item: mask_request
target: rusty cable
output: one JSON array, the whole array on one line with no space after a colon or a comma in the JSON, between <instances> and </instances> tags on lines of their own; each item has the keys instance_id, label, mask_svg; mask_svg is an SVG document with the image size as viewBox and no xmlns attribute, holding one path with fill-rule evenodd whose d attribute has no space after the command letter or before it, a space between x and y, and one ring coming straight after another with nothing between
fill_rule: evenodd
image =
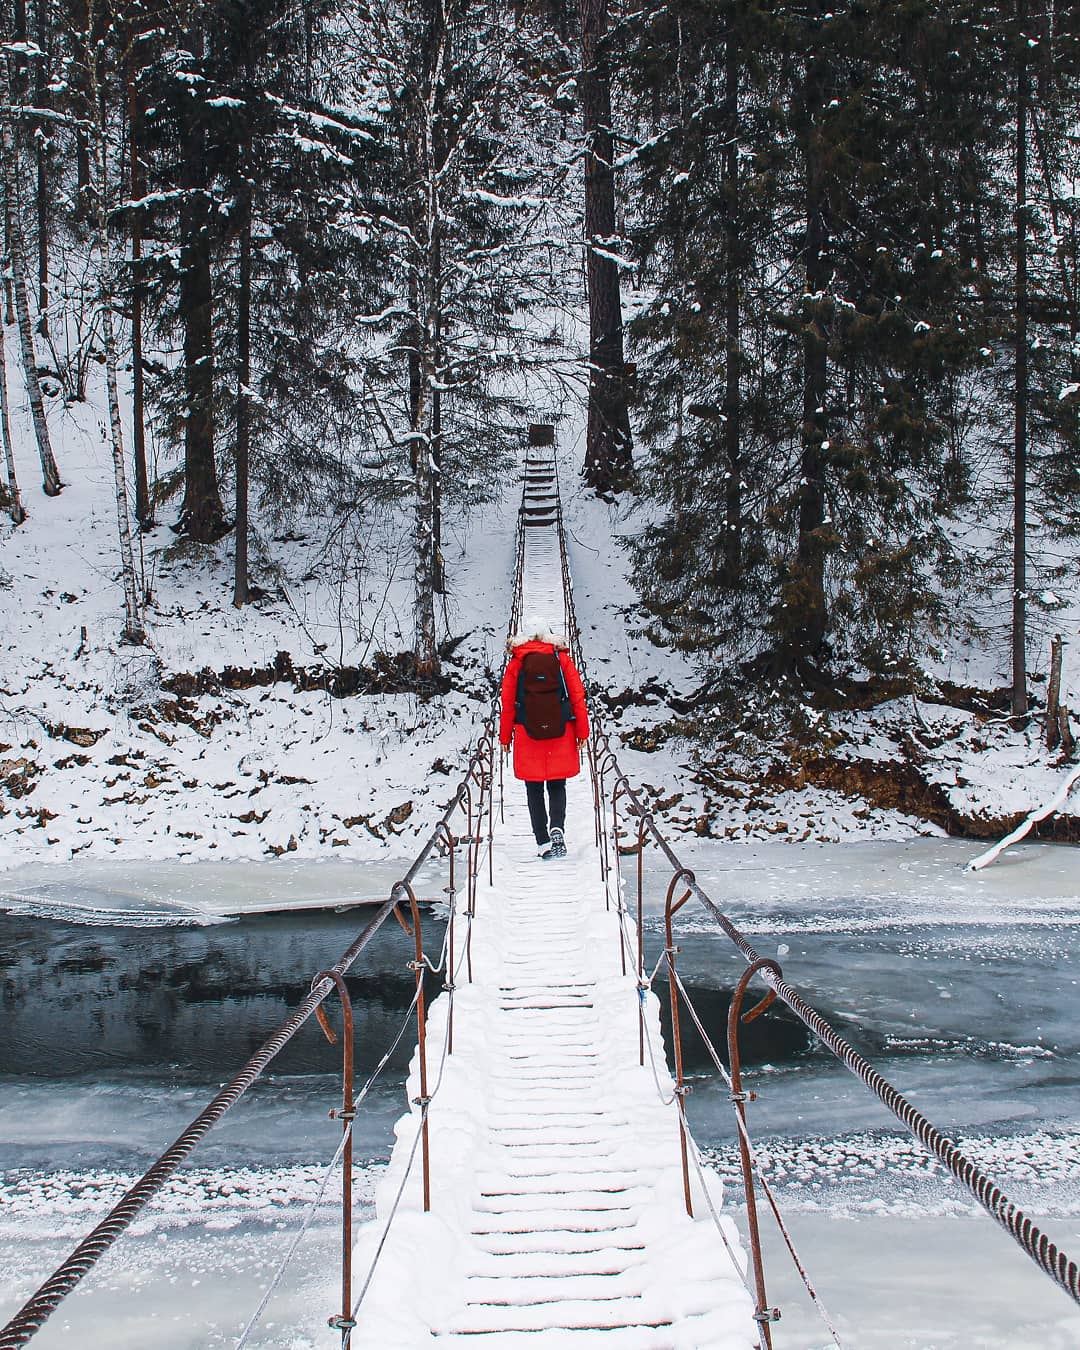
<instances>
[{"instance_id":1,"label":"rusty cable","mask_svg":"<svg viewBox=\"0 0 1080 1350\"><path fill-rule=\"evenodd\" d=\"M783 1002L854 1075L859 1078L900 1121L970 1191L993 1219L1001 1225L1027 1254L1071 1298L1080 1304L1080 1267L1049 1238L1000 1187L943 1134L851 1046L787 981L765 970L761 976ZM684 881L721 929L738 948L750 965L760 960L759 953L689 873ZM649 831L658 847L674 868L684 874L688 872L654 822ZM621 773L618 783L637 811L645 812L643 803ZM614 757L607 734L600 735L600 744Z\"/></svg>"},{"instance_id":2,"label":"rusty cable","mask_svg":"<svg viewBox=\"0 0 1080 1350\"><path fill-rule=\"evenodd\" d=\"M369 1289L403 1196L406 1185L416 1159L418 1148L427 1126L430 1109L441 1087L449 1050L449 1029L452 1024L452 1015L457 976L457 971L451 971L453 979L444 992L448 1002L445 1032L437 1079L429 1094L415 1100L420 1107L418 1127L396 1195L363 1283L352 1308L351 1319L354 1328L357 1320L357 1315ZM351 1345L351 1327L346 1330L343 1342L343 1350L348 1350ZM472 916L466 914L467 928L471 928Z\"/></svg>"},{"instance_id":3,"label":"rusty cable","mask_svg":"<svg viewBox=\"0 0 1080 1350\"><path fill-rule=\"evenodd\" d=\"M315 1012L334 987L333 975L345 975L410 889L410 885L435 848L441 826L457 810L465 794L467 780L462 782L403 879L394 885L389 896L349 948L222 1089L32 1295L0 1331L0 1350L14 1350L26 1344L110 1247L123 1234L146 1204L157 1194L205 1136L239 1100L269 1064Z\"/></svg>"},{"instance_id":4,"label":"rusty cable","mask_svg":"<svg viewBox=\"0 0 1080 1350\"><path fill-rule=\"evenodd\" d=\"M293 1236L260 1301L237 1341L234 1350L243 1350L282 1280L323 1199L330 1180L340 1161L352 1136L353 1122L349 1122L339 1142L335 1153L326 1168L316 1197L308 1204L301 1224Z\"/></svg>"},{"instance_id":5,"label":"rusty cable","mask_svg":"<svg viewBox=\"0 0 1080 1350\"><path fill-rule=\"evenodd\" d=\"M1054 1243L986 1173L968 1158L848 1043L784 978L765 970L761 975L775 994L818 1038L954 1176L966 1186L992 1218L1008 1232L1036 1265L1080 1305L1080 1266ZM728 918L685 867L653 819L647 827L655 843L729 940L740 950L749 966L762 958L738 927ZM557 525L564 594L574 658L585 684L587 673L573 601L573 585L560 510ZM614 794L624 790L638 815L650 814L620 768L608 735L596 729L597 766L602 755L611 759L617 773ZM618 838L615 842L615 864L618 869ZM599 770L601 785L607 768Z\"/></svg>"},{"instance_id":6,"label":"rusty cable","mask_svg":"<svg viewBox=\"0 0 1080 1350\"><path fill-rule=\"evenodd\" d=\"M415 907L412 882L437 845L452 815L471 794L469 783L478 767L481 772L481 804L486 753L485 744L493 751L500 700L496 691L488 718L460 785L404 877L393 886L389 896L356 940L234 1076L23 1305L0 1331L0 1350L16 1350L30 1340L61 1303L128 1227L208 1133L258 1078L266 1067L320 1006L335 985L335 977L343 977L391 913L401 922L398 902L407 896ZM524 548L523 516L519 513L515 545L515 570L510 629L521 609ZM422 986L419 971L413 1007L422 998ZM477 848L472 871L474 880L479 861ZM487 781L489 796L493 796L492 774ZM352 1135L345 1131L342 1145Z\"/></svg>"}]
</instances>

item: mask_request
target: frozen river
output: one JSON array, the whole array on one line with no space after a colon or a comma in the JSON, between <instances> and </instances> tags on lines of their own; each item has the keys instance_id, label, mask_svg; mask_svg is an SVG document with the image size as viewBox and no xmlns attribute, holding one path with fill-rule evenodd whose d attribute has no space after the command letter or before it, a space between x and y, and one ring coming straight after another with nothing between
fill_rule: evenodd
<instances>
[{"instance_id":1,"label":"frozen river","mask_svg":"<svg viewBox=\"0 0 1080 1350\"><path fill-rule=\"evenodd\" d=\"M320 909L355 894L382 895L394 868L331 872L289 861L280 867L221 866L204 888L188 867L169 873L30 874L0 876L10 912L0 917L4 1028L0 1049L0 1315L9 1313L131 1176L137 1175L307 990L311 974L337 957L363 923L363 912ZM697 846L689 859L705 887L812 1002L935 1122L952 1133L1073 1257L1080 1251L1080 853L1062 848L1027 845L976 877L961 870L976 849L952 841L916 840L906 844ZM746 1034L746 1059L758 1099L748 1109L802 1256L847 1345L872 1350L1067 1350L1080 1346L1080 1313L920 1150L860 1084L813 1044L799 1022L772 1010ZM125 1347L233 1345L339 1136L326 1111L336 1102L338 1057L312 1023L196 1154L194 1166L68 1302L34 1344ZM357 1007L359 1074L371 1069L397 1031L411 995L410 944L391 922L370 947L350 984ZM317 1219L254 1344L295 1348L339 1343L307 1296L337 1259L332 1206ZM687 905L680 931L680 970L709 1029L722 1043L728 996L742 965L727 941ZM687 1037L694 1133L739 1195L731 1109L699 1042ZM369 1100L356 1134L364 1201L388 1151L412 1041L409 1036ZM776 1350L812 1350L829 1343L777 1243L767 1239L769 1298L783 1308ZM648 872L646 951L658 953L664 875ZM304 912L264 912L278 905L317 906Z\"/></svg>"}]
</instances>

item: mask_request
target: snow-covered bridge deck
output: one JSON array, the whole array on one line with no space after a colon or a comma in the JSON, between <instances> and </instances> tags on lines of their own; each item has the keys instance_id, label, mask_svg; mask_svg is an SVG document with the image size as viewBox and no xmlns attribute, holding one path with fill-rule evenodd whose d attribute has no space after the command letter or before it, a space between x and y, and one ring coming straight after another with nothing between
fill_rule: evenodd
<instances>
[{"instance_id":1,"label":"snow-covered bridge deck","mask_svg":"<svg viewBox=\"0 0 1080 1350\"><path fill-rule=\"evenodd\" d=\"M643 1004L651 1053L639 1064L639 993L630 958L623 974L619 915L599 878L588 772L568 782L567 859L549 862L537 858L521 785L507 782L504 826L495 825L493 884L478 889L471 931L472 981L459 972L453 997L453 1054L444 1054L450 997L443 993L429 1009L427 1038L430 1091L431 1210L425 1214L417 1142L420 1121L418 1068L414 1061L409 1087L412 1110L397 1124L397 1145L377 1195L377 1218L361 1233L353 1264L358 1293L385 1237L352 1337L353 1345L414 1346L568 1347L595 1343L618 1350L640 1347L748 1347L754 1343L753 1307L695 1176L693 1218L685 1212L677 1109L663 1055L657 999L649 992ZM546 615L557 628L565 619L557 535L534 513L526 530L522 612ZM539 511L547 490L540 472L525 505ZM740 1250L735 1225L721 1216L728 1244ZM719 1211L722 1190L718 1179L709 1181L712 1204ZM467 922L461 895L456 929L463 937Z\"/></svg>"}]
</instances>

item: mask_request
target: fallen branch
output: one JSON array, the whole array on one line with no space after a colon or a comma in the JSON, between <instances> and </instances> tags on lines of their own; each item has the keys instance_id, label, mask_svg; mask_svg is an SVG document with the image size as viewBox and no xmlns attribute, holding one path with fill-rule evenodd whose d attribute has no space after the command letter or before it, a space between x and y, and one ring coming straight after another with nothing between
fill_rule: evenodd
<instances>
[{"instance_id":1,"label":"fallen branch","mask_svg":"<svg viewBox=\"0 0 1080 1350\"><path fill-rule=\"evenodd\" d=\"M981 870L992 863L1007 849L1027 836L1034 826L1060 809L1080 780L1080 767L1075 767L1052 799L1032 812L1009 834L992 847L969 862L965 870L971 872Z\"/></svg>"}]
</instances>

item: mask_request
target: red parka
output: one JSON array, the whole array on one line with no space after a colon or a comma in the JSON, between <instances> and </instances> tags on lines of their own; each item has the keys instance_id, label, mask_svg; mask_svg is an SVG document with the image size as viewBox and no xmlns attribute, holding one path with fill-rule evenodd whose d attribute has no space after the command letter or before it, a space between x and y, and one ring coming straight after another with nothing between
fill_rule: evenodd
<instances>
[{"instance_id":1,"label":"red parka","mask_svg":"<svg viewBox=\"0 0 1080 1350\"><path fill-rule=\"evenodd\" d=\"M518 678L523 657L529 653L552 651L553 644L530 639L513 649L501 686L500 743L507 748L513 742L513 771L518 780L539 782L576 776L581 771L578 743L588 737L589 727L583 684L567 650L554 647L562 668L574 720L568 721L562 736L542 741L530 737L523 726L514 722Z\"/></svg>"}]
</instances>

